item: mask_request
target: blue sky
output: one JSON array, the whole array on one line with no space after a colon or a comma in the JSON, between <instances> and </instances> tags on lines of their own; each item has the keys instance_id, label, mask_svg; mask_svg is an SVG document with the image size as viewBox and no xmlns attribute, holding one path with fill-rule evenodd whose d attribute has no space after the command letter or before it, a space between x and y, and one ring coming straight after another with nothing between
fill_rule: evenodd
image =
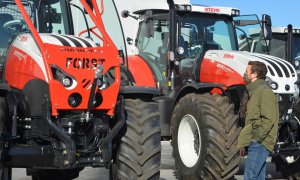
<instances>
[{"instance_id":1,"label":"blue sky","mask_svg":"<svg viewBox=\"0 0 300 180\"><path fill-rule=\"evenodd\" d=\"M271 17L273 26L286 26L291 23L295 27L300 28L300 0L287 0L283 1L277 0L190 0L194 4L198 4L210 6L217 6L234 7L240 9L242 15L245 14L257 14L260 18L262 14L269 14Z\"/></svg>"}]
</instances>

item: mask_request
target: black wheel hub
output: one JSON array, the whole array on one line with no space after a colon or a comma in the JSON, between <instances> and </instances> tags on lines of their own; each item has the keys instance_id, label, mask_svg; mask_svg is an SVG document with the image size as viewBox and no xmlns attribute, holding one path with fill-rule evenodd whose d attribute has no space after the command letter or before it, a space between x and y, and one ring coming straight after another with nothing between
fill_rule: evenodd
<instances>
[{"instance_id":1,"label":"black wheel hub","mask_svg":"<svg viewBox=\"0 0 300 180\"><path fill-rule=\"evenodd\" d=\"M199 150L200 146L199 139L199 134L198 129L194 134L194 149L197 155L199 155Z\"/></svg>"}]
</instances>

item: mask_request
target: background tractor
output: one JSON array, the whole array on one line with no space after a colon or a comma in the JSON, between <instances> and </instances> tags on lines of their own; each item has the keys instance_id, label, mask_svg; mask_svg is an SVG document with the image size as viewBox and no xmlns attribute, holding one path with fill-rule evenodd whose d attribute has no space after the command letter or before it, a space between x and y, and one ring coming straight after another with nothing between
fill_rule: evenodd
<instances>
[{"instance_id":1,"label":"background tractor","mask_svg":"<svg viewBox=\"0 0 300 180\"><path fill-rule=\"evenodd\" d=\"M33 180L61 179L66 180L76 178L81 170L86 167L105 167L110 169L110 179L159 179L160 157L160 133L159 114L156 103L151 99L159 94L156 89L142 86L138 87L129 82L126 68L120 66L120 62L125 62L127 58L124 49L124 40L114 2L110 0L99 1L93 0L0 0L0 33L1 37L0 56L1 73L0 94L0 177L4 180L11 180L11 169L15 167L20 168L27 168L27 174L32 176Z\"/></svg>"},{"instance_id":2,"label":"background tractor","mask_svg":"<svg viewBox=\"0 0 300 180\"><path fill-rule=\"evenodd\" d=\"M300 120L299 122L300 114L300 99L295 96L291 97L289 94L283 93L278 95L278 99L280 103L281 115L279 129L278 139L272 159L276 166L277 171L279 171L287 177L294 178L300 178L300 172L299 168L300 162ZM278 59L282 58L293 65L295 67L298 78L297 83L299 87L300 49L300 29L294 29L291 24L286 27L272 27L272 39L270 42L270 48L263 48L262 43L258 40L260 35L257 31L257 28L246 29L242 28L244 32L240 32L240 37L244 37L239 39L239 46L241 50L260 53L262 58L266 58L265 54L269 54ZM284 68L281 63L277 68Z\"/></svg>"},{"instance_id":3,"label":"background tractor","mask_svg":"<svg viewBox=\"0 0 300 180\"><path fill-rule=\"evenodd\" d=\"M299 69L300 65L299 61L300 57L300 30L299 28L295 28L291 25L286 26L288 27L272 27L272 39L270 42L270 47L272 47L268 49L264 48L256 48L254 47L259 47L258 41L253 41L253 37L257 36L258 34L253 30L246 33L250 46L248 46L245 40L246 36L239 41L239 45L241 50L271 55L288 61L293 64L296 69L298 74L299 74Z\"/></svg>"},{"instance_id":4,"label":"background tractor","mask_svg":"<svg viewBox=\"0 0 300 180\"><path fill-rule=\"evenodd\" d=\"M236 19L240 14L240 10L233 8L203 6L199 5L191 5L187 0L148 1L134 0L125 2L120 0L116 2L121 17L134 17L121 19L125 32L129 55L128 64L129 70L137 85L156 87L163 96L156 98L160 113L161 133L162 139L171 139L176 168L181 179L230 179L238 170L240 158L236 145L238 136L241 128L239 124L240 101L245 91L243 76L247 65L250 60L264 62L269 69L267 83L276 87L271 88L278 95L287 95L292 98L296 97L298 93L296 70L291 64L283 60L269 56L265 58L253 53L239 51L236 30L236 26L246 24L259 24L260 21L247 18ZM264 14L260 31L263 36L261 40L267 49L271 33L271 18Z\"/></svg>"}]
</instances>

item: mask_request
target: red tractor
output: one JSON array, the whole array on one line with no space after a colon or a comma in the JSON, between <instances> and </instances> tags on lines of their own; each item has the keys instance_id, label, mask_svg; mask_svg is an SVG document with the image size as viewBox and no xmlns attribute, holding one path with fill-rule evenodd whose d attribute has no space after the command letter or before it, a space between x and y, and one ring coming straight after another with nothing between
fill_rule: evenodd
<instances>
[{"instance_id":1,"label":"red tractor","mask_svg":"<svg viewBox=\"0 0 300 180\"><path fill-rule=\"evenodd\" d=\"M122 19L127 37L127 43L131 46L128 51L132 54L129 58L128 65L136 84L140 85L156 87L163 96L156 98L160 113L161 133L162 139L171 140L178 177L185 180L204 179L231 179L238 171L240 159L239 150L237 146L237 140L243 121L240 105L245 89L244 74L249 61L260 61L266 64L269 71L267 75L266 83L271 86L278 97L286 97L291 100L297 96L297 77L295 69L292 65L284 60L265 55L238 51L236 28L243 25L259 25L259 39L264 48L268 48L268 43L271 33L271 18L265 14L262 21L250 19L247 17L237 20L241 13L238 9L226 7L213 7L191 4L186 0L169 0L165 1L157 0L145 1L137 0L127 1L119 0L119 12L124 17L135 17L131 19L127 18ZM129 9L133 14L123 9L128 5L133 5ZM130 25L126 24L129 20L133 20Z\"/></svg>"},{"instance_id":2,"label":"red tractor","mask_svg":"<svg viewBox=\"0 0 300 180\"><path fill-rule=\"evenodd\" d=\"M120 68L120 63L126 60L123 50L116 46L109 35L118 33L122 38L118 19L113 1L80 0L0 0L0 34L1 38L0 49L1 80L0 85L0 179L7 180L11 179L12 168L27 168L27 174L32 176L34 180L60 179L67 180L76 178L81 170L86 167L103 167L110 168L110 179L158 179L160 164L160 132L159 115L156 103L151 99L158 94L156 88L138 87L134 86L128 81L126 68ZM115 14L116 19L111 24L114 28L114 33L107 32L106 28L111 25L103 21L104 16L113 17L109 13ZM85 27L83 31L78 34L74 34L79 16L85 20L81 26Z\"/></svg>"}]
</instances>

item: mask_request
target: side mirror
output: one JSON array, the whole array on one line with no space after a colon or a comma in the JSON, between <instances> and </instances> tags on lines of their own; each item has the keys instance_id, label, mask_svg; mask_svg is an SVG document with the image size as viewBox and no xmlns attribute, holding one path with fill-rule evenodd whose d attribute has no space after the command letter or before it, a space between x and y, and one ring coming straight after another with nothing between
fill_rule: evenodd
<instances>
[{"instance_id":1,"label":"side mirror","mask_svg":"<svg viewBox=\"0 0 300 180\"><path fill-rule=\"evenodd\" d=\"M128 10L123 10L121 13L122 18L132 17L133 18L136 20L138 20L138 17L131 14L130 13Z\"/></svg>"},{"instance_id":2,"label":"side mirror","mask_svg":"<svg viewBox=\"0 0 300 180\"><path fill-rule=\"evenodd\" d=\"M271 40L272 38L272 26L271 17L269 15L265 14L263 14L262 17L262 27L264 36L267 41Z\"/></svg>"}]
</instances>

